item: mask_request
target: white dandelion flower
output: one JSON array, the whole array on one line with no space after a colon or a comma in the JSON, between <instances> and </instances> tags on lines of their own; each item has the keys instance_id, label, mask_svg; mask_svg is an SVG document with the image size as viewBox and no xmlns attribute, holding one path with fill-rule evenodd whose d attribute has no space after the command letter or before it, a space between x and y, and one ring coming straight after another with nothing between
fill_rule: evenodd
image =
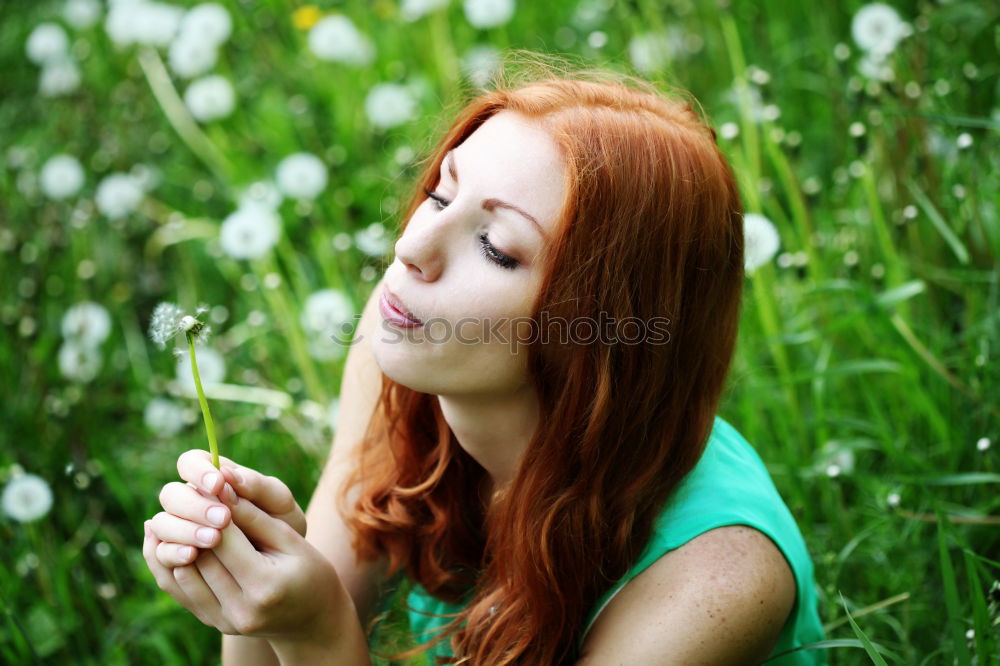
<instances>
[{"instance_id":1,"label":"white dandelion flower","mask_svg":"<svg viewBox=\"0 0 1000 666\"><path fill-rule=\"evenodd\" d=\"M891 81L895 78L895 74L891 66L883 54L876 52L866 52L864 56L860 58L857 64L858 73L867 79L876 80L887 82Z\"/></svg>"},{"instance_id":2,"label":"white dandelion flower","mask_svg":"<svg viewBox=\"0 0 1000 666\"><path fill-rule=\"evenodd\" d=\"M36 26L29 35L25 46L27 57L37 65L43 65L67 57L68 53L69 41L65 31L58 23L44 22Z\"/></svg>"},{"instance_id":3,"label":"white dandelion flower","mask_svg":"<svg viewBox=\"0 0 1000 666\"><path fill-rule=\"evenodd\" d=\"M230 14L222 5L212 2L195 5L185 13L180 24L180 32L183 36L213 47L218 47L230 38L232 31L232 20Z\"/></svg>"},{"instance_id":4,"label":"white dandelion flower","mask_svg":"<svg viewBox=\"0 0 1000 666\"><path fill-rule=\"evenodd\" d=\"M355 314L352 302L344 292L336 289L329 288L320 290L312 294L306 299L301 317L301 324L307 332L319 334L331 334L339 332L339 327L345 323L351 321Z\"/></svg>"},{"instance_id":5,"label":"white dandelion flower","mask_svg":"<svg viewBox=\"0 0 1000 666\"><path fill-rule=\"evenodd\" d=\"M111 318L106 308L98 303L90 301L82 301L69 308L64 315L61 322L61 330L64 337L83 346L92 347L97 347L109 336L111 329Z\"/></svg>"},{"instance_id":6,"label":"white dandelion flower","mask_svg":"<svg viewBox=\"0 0 1000 666\"><path fill-rule=\"evenodd\" d=\"M111 5L105 20L105 28L111 40L120 46L125 46L135 43L153 46L167 46L176 35L185 12L183 8L170 4L145 0L136 0L125 2L116 2Z\"/></svg>"},{"instance_id":7,"label":"white dandelion flower","mask_svg":"<svg viewBox=\"0 0 1000 666\"><path fill-rule=\"evenodd\" d=\"M198 347L196 354L199 374L203 387L222 382L225 376L226 367L223 355L212 347ZM177 360L176 369L176 375L180 384L192 392L196 391L190 358L189 360L187 353L182 353Z\"/></svg>"},{"instance_id":8,"label":"white dandelion flower","mask_svg":"<svg viewBox=\"0 0 1000 666\"><path fill-rule=\"evenodd\" d=\"M42 167L40 174L40 183L42 191L51 199L65 199L74 195L80 190L84 183L85 176L84 171L80 163L75 157L65 154L58 154L49 158Z\"/></svg>"},{"instance_id":9,"label":"white dandelion flower","mask_svg":"<svg viewBox=\"0 0 1000 666\"><path fill-rule=\"evenodd\" d=\"M81 75L79 67L76 62L68 56L63 58L50 61L43 66L39 76L39 93L45 97L56 97L68 94L78 89L81 82Z\"/></svg>"},{"instance_id":10,"label":"white dandelion flower","mask_svg":"<svg viewBox=\"0 0 1000 666\"><path fill-rule=\"evenodd\" d=\"M100 17L101 13L101 3L97 0L67 0L63 8L63 17L73 28L80 30L85 30L90 28L96 24Z\"/></svg>"},{"instance_id":11,"label":"white dandelion flower","mask_svg":"<svg viewBox=\"0 0 1000 666\"><path fill-rule=\"evenodd\" d=\"M463 56L461 60L461 70L473 85L481 88L486 86L501 64L501 55L498 49L489 45L478 45L469 49Z\"/></svg>"},{"instance_id":12,"label":"white dandelion flower","mask_svg":"<svg viewBox=\"0 0 1000 666\"><path fill-rule=\"evenodd\" d=\"M755 213L748 213L744 215L745 252L745 270L748 274L771 260L775 255L780 247L780 238L776 228L772 222L762 215Z\"/></svg>"},{"instance_id":13,"label":"white dandelion flower","mask_svg":"<svg viewBox=\"0 0 1000 666\"><path fill-rule=\"evenodd\" d=\"M297 152L286 157L277 165L275 180L280 191L289 198L309 200L315 199L325 188L328 180L327 169L323 162L315 155L305 152Z\"/></svg>"},{"instance_id":14,"label":"white dandelion flower","mask_svg":"<svg viewBox=\"0 0 1000 666\"><path fill-rule=\"evenodd\" d=\"M53 495L49 484L42 477L32 474L21 474L12 478L4 488L1 503L5 514L17 521L24 523L35 521L47 515L53 505Z\"/></svg>"},{"instance_id":15,"label":"white dandelion flower","mask_svg":"<svg viewBox=\"0 0 1000 666\"><path fill-rule=\"evenodd\" d=\"M346 348L345 344L328 336L313 334L308 336L307 341L307 350L310 356L316 360L324 362L338 360L344 358L346 354Z\"/></svg>"},{"instance_id":16,"label":"white dandelion flower","mask_svg":"<svg viewBox=\"0 0 1000 666\"><path fill-rule=\"evenodd\" d=\"M114 173L105 177L99 184L95 196L95 202L98 210L111 219L121 218L136 210L144 195L142 188L139 183L132 175L124 173Z\"/></svg>"},{"instance_id":17,"label":"white dandelion flower","mask_svg":"<svg viewBox=\"0 0 1000 666\"><path fill-rule=\"evenodd\" d=\"M365 111L372 125L380 129L387 129L401 125L414 118L417 104L409 90L403 85L392 83L380 83L372 87L365 99Z\"/></svg>"},{"instance_id":18,"label":"white dandelion flower","mask_svg":"<svg viewBox=\"0 0 1000 666\"><path fill-rule=\"evenodd\" d=\"M630 40L628 46L629 57L636 70L644 74L650 74L665 67L678 53L682 42L678 41L673 35L665 32L635 34Z\"/></svg>"},{"instance_id":19,"label":"white dandelion flower","mask_svg":"<svg viewBox=\"0 0 1000 666\"><path fill-rule=\"evenodd\" d=\"M400 7L400 14L404 21L411 22L415 21L426 15L438 10L448 5L449 0L403 0Z\"/></svg>"},{"instance_id":20,"label":"white dandelion flower","mask_svg":"<svg viewBox=\"0 0 1000 666\"><path fill-rule=\"evenodd\" d=\"M220 75L210 75L198 79L192 82L185 91L184 98L185 103L194 118L202 122L206 122L230 115L235 106L235 92L228 79Z\"/></svg>"},{"instance_id":21,"label":"white dandelion flower","mask_svg":"<svg viewBox=\"0 0 1000 666\"><path fill-rule=\"evenodd\" d=\"M505 24L511 20L515 10L515 0L464 0L464 10L467 21L475 28L483 29L495 27Z\"/></svg>"},{"instance_id":22,"label":"white dandelion flower","mask_svg":"<svg viewBox=\"0 0 1000 666\"><path fill-rule=\"evenodd\" d=\"M143 415L145 425L153 432L159 436L168 437L175 435L186 425L186 409L175 401L155 396L145 407Z\"/></svg>"},{"instance_id":23,"label":"white dandelion flower","mask_svg":"<svg viewBox=\"0 0 1000 666\"><path fill-rule=\"evenodd\" d=\"M358 66L370 65L375 59L375 47L371 40L357 29L353 22L345 16L336 14L324 17L313 26L308 35L308 44L311 51L320 59Z\"/></svg>"},{"instance_id":24,"label":"white dandelion flower","mask_svg":"<svg viewBox=\"0 0 1000 666\"><path fill-rule=\"evenodd\" d=\"M895 49L898 43L908 32L904 23L895 9L887 4L875 2L865 5L858 10L852 19L851 32L854 39L860 48L869 52L887 55Z\"/></svg>"},{"instance_id":25,"label":"white dandelion flower","mask_svg":"<svg viewBox=\"0 0 1000 666\"><path fill-rule=\"evenodd\" d=\"M58 353L58 365L63 376L70 380L85 383L92 381L97 375L102 365L102 357L99 348L81 344L73 340L68 340L63 343Z\"/></svg>"},{"instance_id":26,"label":"white dandelion flower","mask_svg":"<svg viewBox=\"0 0 1000 666\"><path fill-rule=\"evenodd\" d=\"M218 50L214 44L182 32L176 39L171 42L168 53L168 65L173 72L183 78L191 78L202 75L210 70L216 65L218 57Z\"/></svg>"},{"instance_id":27,"label":"white dandelion flower","mask_svg":"<svg viewBox=\"0 0 1000 666\"><path fill-rule=\"evenodd\" d=\"M380 257L385 255L392 247L392 240L385 231L384 226L380 223L373 223L364 229L354 234L354 242L357 247L368 256L375 257Z\"/></svg>"},{"instance_id":28,"label":"white dandelion flower","mask_svg":"<svg viewBox=\"0 0 1000 666\"><path fill-rule=\"evenodd\" d=\"M196 310L194 316L186 314L179 306L171 302L165 301L157 304L151 316L148 334L151 339L160 349L164 349L167 342L180 333L191 333L196 344L204 344L211 331L211 326L200 321L197 317L209 311L209 307L201 304Z\"/></svg>"},{"instance_id":29,"label":"white dandelion flower","mask_svg":"<svg viewBox=\"0 0 1000 666\"><path fill-rule=\"evenodd\" d=\"M277 243L281 232L281 223L274 211L261 206L246 206L238 209L223 220L220 230L220 243L224 252L231 257L238 259L253 259L262 257Z\"/></svg>"},{"instance_id":30,"label":"white dandelion flower","mask_svg":"<svg viewBox=\"0 0 1000 666\"><path fill-rule=\"evenodd\" d=\"M989 449L991 445L991 440L987 437L982 437L977 440L976 447L978 451L983 452Z\"/></svg>"},{"instance_id":31,"label":"white dandelion flower","mask_svg":"<svg viewBox=\"0 0 1000 666\"><path fill-rule=\"evenodd\" d=\"M274 183L270 181L258 181L250 185L240 194L239 201L239 207L246 207L259 206L272 211L276 211L283 201L282 193Z\"/></svg>"}]
</instances>

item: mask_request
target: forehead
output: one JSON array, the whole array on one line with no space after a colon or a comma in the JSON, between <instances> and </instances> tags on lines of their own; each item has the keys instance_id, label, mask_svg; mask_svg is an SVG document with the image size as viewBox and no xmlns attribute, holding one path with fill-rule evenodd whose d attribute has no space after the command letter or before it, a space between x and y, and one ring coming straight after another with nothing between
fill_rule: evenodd
<instances>
[{"instance_id":1,"label":"forehead","mask_svg":"<svg viewBox=\"0 0 1000 666\"><path fill-rule=\"evenodd\" d=\"M563 204L566 186L566 169L559 145L541 124L521 114L509 111L501 111L484 122L461 144L452 151L459 178L460 189L470 188L480 198L498 198L525 209L547 228L553 227ZM442 172L448 174L448 158L442 165Z\"/></svg>"}]
</instances>

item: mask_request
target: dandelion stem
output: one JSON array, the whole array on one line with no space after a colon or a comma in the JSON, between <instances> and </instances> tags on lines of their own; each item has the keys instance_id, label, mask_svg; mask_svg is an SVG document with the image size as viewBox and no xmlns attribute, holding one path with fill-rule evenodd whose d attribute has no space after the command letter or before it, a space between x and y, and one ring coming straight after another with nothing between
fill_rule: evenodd
<instances>
[{"instance_id":1,"label":"dandelion stem","mask_svg":"<svg viewBox=\"0 0 1000 666\"><path fill-rule=\"evenodd\" d=\"M211 452L213 465L218 469L220 469L219 455L213 422L206 398L205 397L197 365L195 352L194 339L192 334L189 331L186 335L189 346L193 376L205 424Z\"/></svg>"}]
</instances>

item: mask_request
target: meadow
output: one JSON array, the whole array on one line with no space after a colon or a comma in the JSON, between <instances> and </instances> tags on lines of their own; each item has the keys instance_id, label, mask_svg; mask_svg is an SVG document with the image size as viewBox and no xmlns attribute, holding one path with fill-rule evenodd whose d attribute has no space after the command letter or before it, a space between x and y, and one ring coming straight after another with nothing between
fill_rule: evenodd
<instances>
[{"instance_id":1,"label":"meadow","mask_svg":"<svg viewBox=\"0 0 1000 666\"><path fill-rule=\"evenodd\" d=\"M747 213L748 268L739 345L720 413L754 443L798 522L814 559L829 664L996 664L1000 662L1000 155L1000 5L976 0L812 3L681 0L331 0L313 5L272 0L221 0L215 4L71 0L5 4L0 28L0 219L0 485L4 490L0 529L0 662L7 664L203 664L219 662L219 635L158 589L142 558L143 521L159 511L158 489L175 478L178 454L208 445L187 359L153 345L146 332L155 305L169 300L192 312L202 303L213 332L197 355L223 455L285 480L305 508L335 431L345 347L331 338L347 333L388 263L417 164L443 131L453 105L476 92L512 48L555 54L688 90L699 100L738 176Z\"/></svg>"}]
</instances>

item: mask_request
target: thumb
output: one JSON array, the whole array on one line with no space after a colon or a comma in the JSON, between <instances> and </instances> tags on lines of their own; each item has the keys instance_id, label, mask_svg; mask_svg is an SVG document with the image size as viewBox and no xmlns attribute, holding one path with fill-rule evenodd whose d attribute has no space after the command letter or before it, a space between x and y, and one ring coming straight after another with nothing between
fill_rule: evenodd
<instances>
[{"instance_id":1,"label":"thumb","mask_svg":"<svg viewBox=\"0 0 1000 666\"><path fill-rule=\"evenodd\" d=\"M303 538L285 522L272 516L249 500L237 498L235 503L226 502L230 507L232 518L232 524L239 528L236 532L240 535L235 537L238 542L240 537L251 542L258 550L267 551L291 552ZM228 535L224 529L224 542Z\"/></svg>"}]
</instances>

